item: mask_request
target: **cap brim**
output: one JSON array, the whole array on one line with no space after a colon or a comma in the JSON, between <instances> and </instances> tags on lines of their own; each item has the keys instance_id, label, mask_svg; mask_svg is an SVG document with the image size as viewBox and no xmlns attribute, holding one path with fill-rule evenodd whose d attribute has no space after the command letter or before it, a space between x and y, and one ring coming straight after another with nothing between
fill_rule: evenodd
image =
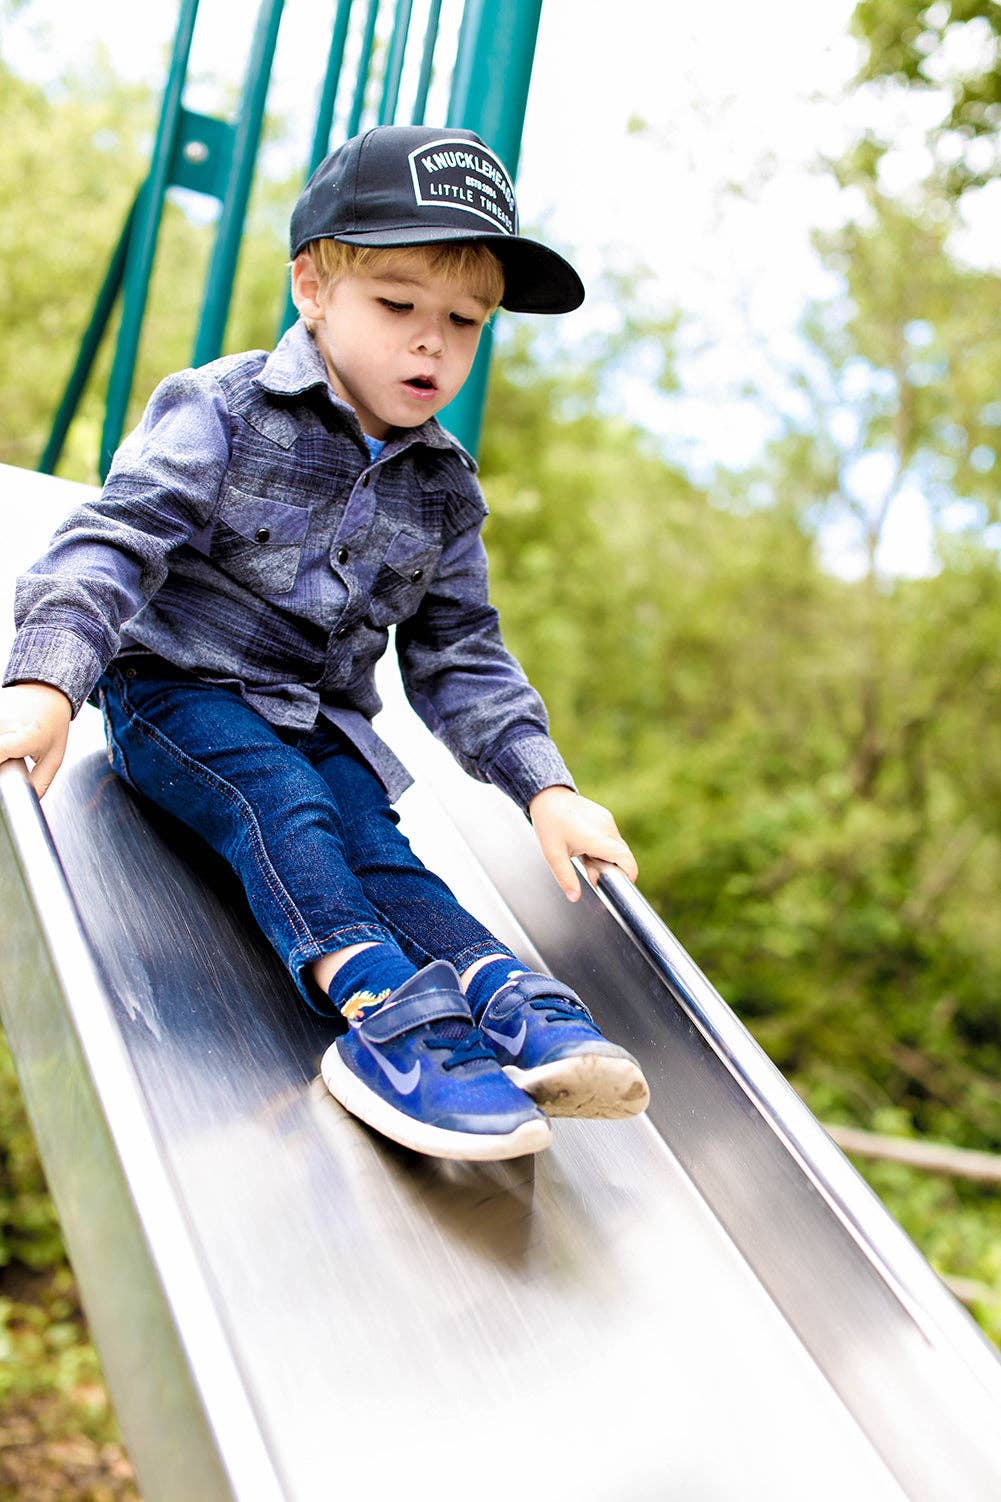
<instances>
[{"instance_id":1,"label":"cap brim","mask_svg":"<svg viewBox=\"0 0 1001 1502\"><path fill-rule=\"evenodd\" d=\"M465 228L433 226L409 227L340 232L331 237L345 243L378 247L405 246L445 242L484 243L496 255L504 270L505 290L500 305L510 311L553 314L573 311L584 302L585 290L577 273L566 260L550 248L529 239L501 234L478 234Z\"/></svg>"}]
</instances>

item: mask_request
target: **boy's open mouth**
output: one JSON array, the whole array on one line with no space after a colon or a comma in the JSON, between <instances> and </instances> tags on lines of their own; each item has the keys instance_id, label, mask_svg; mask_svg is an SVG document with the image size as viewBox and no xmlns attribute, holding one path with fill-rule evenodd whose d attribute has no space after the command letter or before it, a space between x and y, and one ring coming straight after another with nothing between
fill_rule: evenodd
<instances>
[{"instance_id":1,"label":"boy's open mouth","mask_svg":"<svg viewBox=\"0 0 1001 1502\"><path fill-rule=\"evenodd\" d=\"M421 375L406 379L404 383L414 390L422 392L431 392L437 389L436 383L433 377L429 376Z\"/></svg>"}]
</instances>

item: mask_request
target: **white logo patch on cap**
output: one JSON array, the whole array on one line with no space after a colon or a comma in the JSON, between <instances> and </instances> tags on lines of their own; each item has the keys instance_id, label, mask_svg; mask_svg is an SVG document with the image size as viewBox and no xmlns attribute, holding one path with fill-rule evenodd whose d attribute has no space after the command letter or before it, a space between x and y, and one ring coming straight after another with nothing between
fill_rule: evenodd
<instances>
[{"instance_id":1,"label":"white logo patch on cap","mask_svg":"<svg viewBox=\"0 0 1001 1502\"><path fill-rule=\"evenodd\" d=\"M409 157L416 201L421 206L435 207L444 206L485 219L496 229L507 234L517 234L518 224L515 198L509 174L495 155L480 144L457 138L443 138L410 153Z\"/></svg>"}]
</instances>

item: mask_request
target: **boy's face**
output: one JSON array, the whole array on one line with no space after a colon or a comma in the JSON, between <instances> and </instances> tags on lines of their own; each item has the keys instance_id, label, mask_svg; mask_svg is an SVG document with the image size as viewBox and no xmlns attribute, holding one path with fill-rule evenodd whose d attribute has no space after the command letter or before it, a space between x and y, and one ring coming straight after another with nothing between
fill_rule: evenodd
<instances>
[{"instance_id":1,"label":"boy's face","mask_svg":"<svg viewBox=\"0 0 1001 1502\"><path fill-rule=\"evenodd\" d=\"M307 254L302 254L293 265L293 295L301 313L312 322L315 339L324 359L333 390L356 411L364 433L383 440L392 428L414 428L441 409L456 395L469 374L489 309L478 297L404 258L381 266L378 274L350 273L323 287Z\"/></svg>"}]
</instances>

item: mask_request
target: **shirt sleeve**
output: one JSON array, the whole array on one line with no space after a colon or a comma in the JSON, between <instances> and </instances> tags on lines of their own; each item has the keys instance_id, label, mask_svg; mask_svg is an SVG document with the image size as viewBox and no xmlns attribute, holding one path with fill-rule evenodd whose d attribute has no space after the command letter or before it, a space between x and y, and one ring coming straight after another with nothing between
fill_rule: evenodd
<instances>
[{"instance_id":1,"label":"shirt sleeve","mask_svg":"<svg viewBox=\"0 0 1001 1502\"><path fill-rule=\"evenodd\" d=\"M49 683L65 692L76 713L118 648L121 629L158 590L166 577L170 552L207 524L215 507L229 455L229 418L219 383L204 371L187 371L168 378L154 392L141 423L119 448L102 492L74 510L58 528L45 554L17 582L14 607L17 633L4 675L4 684L29 680Z\"/></svg>"},{"instance_id":2,"label":"shirt sleeve","mask_svg":"<svg viewBox=\"0 0 1001 1502\"><path fill-rule=\"evenodd\" d=\"M446 744L466 771L481 780L493 782L525 809L537 792L553 784L575 788L574 780L549 734L548 717L542 700L502 641L496 610L489 603L486 553L478 524L446 542L431 586L414 616L397 627L396 640L403 682L410 702L429 728Z\"/></svg>"}]
</instances>

